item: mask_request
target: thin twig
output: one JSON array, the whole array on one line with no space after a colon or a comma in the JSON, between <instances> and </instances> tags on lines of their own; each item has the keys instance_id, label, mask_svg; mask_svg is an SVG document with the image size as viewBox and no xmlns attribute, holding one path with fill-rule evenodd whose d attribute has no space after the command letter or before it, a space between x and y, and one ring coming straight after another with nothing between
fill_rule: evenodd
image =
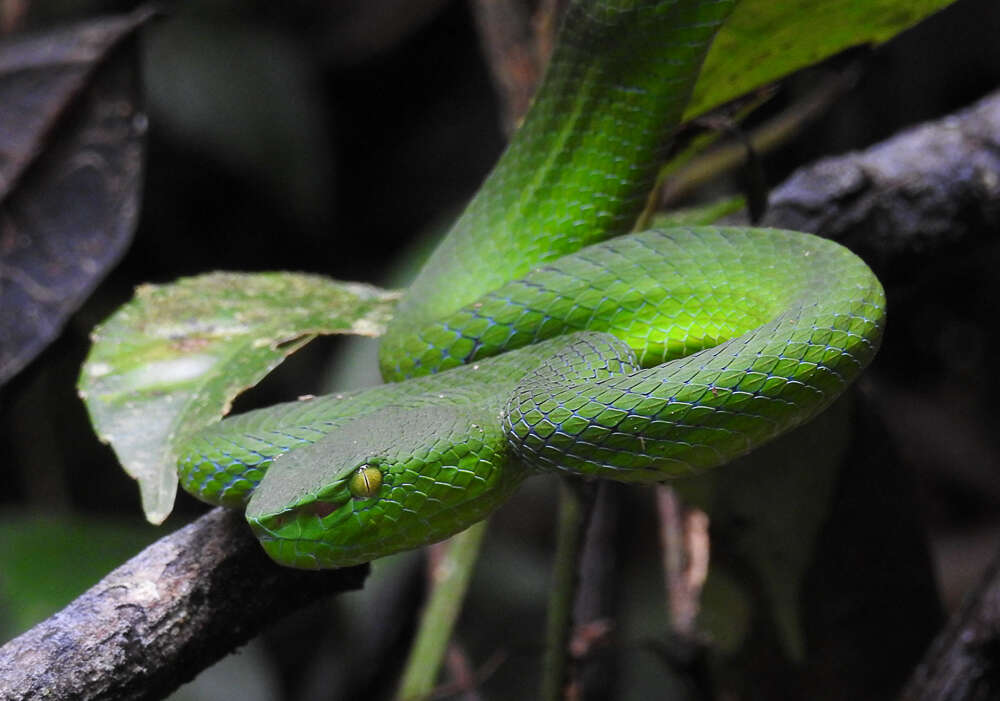
<instances>
[{"instance_id":1,"label":"thin twig","mask_svg":"<svg viewBox=\"0 0 1000 701\"><path fill-rule=\"evenodd\" d=\"M568 676L569 648L573 607L576 597L580 557L587 526L592 509L596 490L593 484L567 478L560 481L559 498L559 513L557 531L557 546L552 575L552 587L548 603L546 633L546 645L543 666L540 698L544 701L555 701L562 699Z\"/></svg>"},{"instance_id":2,"label":"thin twig","mask_svg":"<svg viewBox=\"0 0 1000 701\"><path fill-rule=\"evenodd\" d=\"M610 481L602 480L597 483L597 492L579 564L580 579L573 612L575 622L569 646L574 671L567 692L567 699L602 699L612 696L616 687L619 657L613 651L616 615L621 603L621 551L619 515L624 486Z\"/></svg>"},{"instance_id":3,"label":"thin twig","mask_svg":"<svg viewBox=\"0 0 1000 701\"><path fill-rule=\"evenodd\" d=\"M420 620L417 636L410 653L400 686L398 698L407 701L426 698L431 695L456 621L461 608L486 529L487 521L482 521L450 539L445 553L432 564L430 574L432 585L429 599Z\"/></svg>"},{"instance_id":4,"label":"thin twig","mask_svg":"<svg viewBox=\"0 0 1000 701\"><path fill-rule=\"evenodd\" d=\"M450 698L457 694L465 694L466 698L471 695L480 696L473 691L481 684L491 677L507 659L507 653L501 650L492 654L479 668L471 671L471 675L467 678L454 680L436 687L431 698L436 699ZM452 646L449 651L449 656L456 647Z\"/></svg>"},{"instance_id":5,"label":"thin twig","mask_svg":"<svg viewBox=\"0 0 1000 701\"><path fill-rule=\"evenodd\" d=\"M676 634L687 638L695 634L695 622L699 608L700 597L708 572L710 545L708 530L709 520L706 513L696 508L685 506L673 489L659 484L656 488L656 499L660 520L660 534L671 627Z\"/></svg>"},{"instance_id":6,"label":"thin twig","mask_svg":"<svg viewBox=\"0 0 1000 701\"><path fill-rule=\"evenodd\" d=\"M800 132L803 128L826 112L836 99L848 91L857 83L859 71L856 66L840 73L831 75L821 80L817 87L774 117L747 133L744 138L733 138L709 148L665 179L660 196L661 207L669 207L691 194L695 189L720 176L741 166L747 158L747 143L757 155L767 153L786 143Z\"/></svg>"}]
</instances>

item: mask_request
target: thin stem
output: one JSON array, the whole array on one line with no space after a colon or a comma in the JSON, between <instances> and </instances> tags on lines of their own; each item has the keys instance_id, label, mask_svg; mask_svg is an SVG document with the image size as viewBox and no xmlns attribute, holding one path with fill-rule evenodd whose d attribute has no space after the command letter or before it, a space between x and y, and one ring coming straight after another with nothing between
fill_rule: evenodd
<instances>
[{"instance_id":1,"label":"thin stem","mask_svg":"<svg viewBox=\"0 0 1000 701\"><path fill-rule=\"evenodd\" d=\"M646 205L634 227L635 232L649 229L656 214L663 211L668 203L667 197L671 194L670 184L678 180L678 175L686 172L693 162L698 162L721 137L723 132L717 130L708 130L695 136L666 162L662 166L657 175L656 181L647 199ZM737 124L741 122L773 96L774 91L770 89L760 89L757 93L740 104L736 110L729 115L728 119Z\"/></svg>"},{"instance_id":2,"label":"thin stem","mask_svg":"<svg viewBox=\"0 0 1000 701\"><path fill-rule=\"evenodd\" d=\"M747 142L757 154L765 154L778 148L800 133L805 126L819 117L843 94L857 82L859 70L853 67L843 72L824 77L813 90L777 115L746 134L746 142L736 139L717 144L712 149L705 149L714 139L696 142L700 148L691 150L685 153L687 160L681 167L672 169L667 178L660 181L660 206L669 207L690 194L698 187L740 166L747 158ZM732 120L738 123L744 114Z\"/></svg>"},{"instance_id":3,"label":"thin stem","mask_svg":"<svg viewBox=\"0 0 1000 701\"><path fill-rule=\"evenodd\" d=\"M709 529L709 518L705 512L683 504L675 491L665 485L656 485L656 499L660 520L660 531L670 624L674 632L684 637L694 636L696 619L699 610L701 593L707 578L710 552Z\"/></svg>"},{"instance_id":4,"label":"thin stem","mask_svg":"<svg viewBox=\"0 0 1000 701\"><path fill-rule=\"evenodd\" d=\"M431 567L432 589L420 621L417 635L404 671L397 698L403 701L413 701L427 698L433 690L456 620L461 608L486 529L486 521L482 521L450 539L446 553Z\"/></svg>"},{"instance_id":5,"label":"thin stem","mask_svg":"<svg viewBox=\"0 0 1000 701\"><path fill-rule=\"evenodd\" d=\"M559 515L557 529L557 547L553 569L552 586L548 606L545 655L543 664L540 700L545 701L557 701L562 698L567 681L569 656L568 647L572 624L572 613L578 581L579 561L595 494L593 485L572 479L565 479L560 481L559 502Z\"/></svg>"},{"instance_id":6,"label":"thin stem","mask_svg":"<svg viewBox=\"0 0 1000 701\"><path fill-rule=\"evenodd\" d=\"M483 49L502 103L504 133L509 137L522 119L530 104L542 72L542 67L536 47L536 33L532 27L529 7L521 0L473 0L472 7Z\"/></svg>"}]
</instances>

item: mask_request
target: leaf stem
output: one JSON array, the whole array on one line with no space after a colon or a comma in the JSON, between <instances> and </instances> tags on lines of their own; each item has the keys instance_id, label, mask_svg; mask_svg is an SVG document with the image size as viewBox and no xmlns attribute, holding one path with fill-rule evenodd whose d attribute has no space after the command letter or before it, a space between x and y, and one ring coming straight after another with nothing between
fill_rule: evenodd
<instances>
[{"instance_id":1,"label":"leaf stem","mask_svg":"<svg viewBox=\"0 0 1000 701\"><path fill-rule=\"evenodd\" d=\"M562 698L567 683L569 659L568 649L579 574L579 561L595 497L594 485L574 479L564 479L560 481L559 500L559 514L557 528L557 547L553 569L552 586L548 604L545 656L543 663L540 699L544 701L557 701Z\"/></svg>"},{"instance_id":2,"label":"leaf stem","mask_svg":"<svg viewBox=\"0 0 1000 701\"><path fill-rule=\"evenodd\" d=\"M430 575L432 589L421 617L416 638L404 671L397 698L403 701L411 701L428 698L432 692L456 621L461 608L486 529L485 520L450 538L444 553L431 567Z\"/></svg>"}]
</instances>

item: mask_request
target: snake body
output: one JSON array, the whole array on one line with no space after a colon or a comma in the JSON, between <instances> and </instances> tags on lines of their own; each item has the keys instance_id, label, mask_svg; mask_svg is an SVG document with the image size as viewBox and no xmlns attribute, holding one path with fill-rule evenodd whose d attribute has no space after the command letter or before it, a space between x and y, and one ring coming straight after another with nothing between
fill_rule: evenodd
<instances>
[{"instance_id":1,"label":"snake body","mask_svg":"<svg viewBox=\"0 0 1000 701\"><path fill-rule=\"evenodd\" d=\"M864 262L836 243L800 233L750 228L681 228L624 235L636 222L708 45L734 3L704 0L602 1L571 3L550 67L532 110L498 165L411 288L383 340L379 356L388 385L290 403L235 416L192 436L178 466L183 487L205 501L241 508L270 556L285 565L308 568L347 566L443 539L477 522L501 505L527 476L553 471L632 482L658 482L723 464L816 415L840 394L875 355L884 321L884 293Z\"/></svg>"}]
</instances>

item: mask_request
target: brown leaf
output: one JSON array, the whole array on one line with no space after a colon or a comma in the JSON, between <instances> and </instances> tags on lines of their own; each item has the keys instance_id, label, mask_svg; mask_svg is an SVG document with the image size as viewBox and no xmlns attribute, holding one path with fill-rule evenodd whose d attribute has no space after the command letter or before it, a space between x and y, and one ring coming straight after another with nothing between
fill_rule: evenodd
<instances>
[{"instance_id":1,"label":"brown leaf","mask_svg":"<svg viewBox=\"0 0 1000 701\"><path fill-rule=\"evenodd\" d=\"M134 31L152 16L152 10L142 9L128 15L98 19L61 30L0 43L0 300L0 384L15 374L57 336L69 315L74 312L126 249L133 235L139 207L146 119L141 110Z\"/></svg>"}]
</instances>

